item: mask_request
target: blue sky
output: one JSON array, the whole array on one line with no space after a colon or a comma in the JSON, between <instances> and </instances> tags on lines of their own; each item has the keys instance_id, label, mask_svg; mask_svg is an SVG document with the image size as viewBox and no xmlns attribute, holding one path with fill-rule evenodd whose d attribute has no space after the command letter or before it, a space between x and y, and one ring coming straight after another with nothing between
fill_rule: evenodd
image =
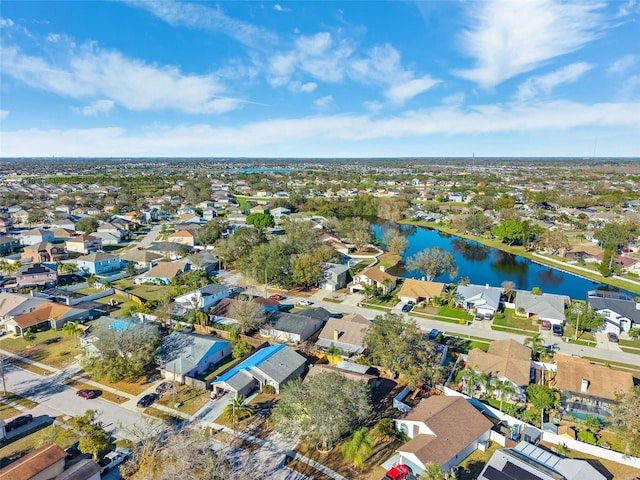
<instances>
[{"instance_id":1,"label":"blue sky","mask_svg":"<svg viewBox=\"0 0 640 480\"><path fill-rule=\"evenodd\" d=\"M506 156L640 156L640 0L565 3L548 0L402 2L398 1L242 2L124 1L0 1L0 156L206 156L307 157Z\"/></svg>"}]
</instances>

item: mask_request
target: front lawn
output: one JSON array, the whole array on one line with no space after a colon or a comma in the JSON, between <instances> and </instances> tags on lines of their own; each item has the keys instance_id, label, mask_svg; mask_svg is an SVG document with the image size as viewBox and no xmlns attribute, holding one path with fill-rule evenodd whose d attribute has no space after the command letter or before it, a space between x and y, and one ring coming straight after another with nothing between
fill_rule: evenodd
<instances>
[{"instance_id":1,"label":"front lawn","mask_svg":"<svg viewBox=\"0 0 640 480\"><path fill-rule=\"evenodd\" d=\"M451 308L447 306L441 306L438 310L437 315L443 317L455 318L457 319L472 320L473 316L466 311L458 308Z\"/></svg>"},{"instance_id":2,"label":"front lawn","mask_svg":"<svg viewBox=\"0 0 640 480\"><path fill-rule=\"evenodd\" d=\"M175 393L171 390L165 393L156 403L189 415L193 415L198 411L209 401L210 395L209 391L197 389L186 385L177 384L175 389ZM181 404L179 407L175 407L176 404Z\"/></svg>"},{"instance_id":3,"label":"front lawn","mask_svg":"<svg viewBox=\"0 0 640 480\"><path fill-rule=\"evenodd\" d=\"M529 318L520 316L516 316L513 309L506 309L503 314L505 318L499 318L501 314L494 315L493 325L501 326L519 330L523 330L535 332L539 332L539 325L533 323L533 321Z\"/></svg>"},{"instance_id":4,"label":"front lawn","mask_svg":"<svg viewBox=\"0 0 640 480\"><path fill-rule=\"evenodd\" d=\"M144 377L135 382L122 381L117 383L111 383L105 378L99 379L92 377L88 372L83 372L76 376L83 377L106 386L133 396L138 396L148 388L150 387L150 382L148 378Z\"/></svg>"},{"instance_id":5,"label":"front lawn","mask_svg":"<svg viewBox=\"0 0 640 480\"><path fill-rule=\"evenodd\" d=\"M74 356L80 352L75 346L75 339L71 336L67 336L61 331L50 330L36 332L36 337L32 345L27 343L22 337L13 337L4 339L0 344L2 348L22 357L45 364L54 368L62 369L73 363L75 360ZM42 369L39 369L39 373L42 374Z\"/></svg>"},{"instance_id":6,"label":"front lawn","mask_svg":"<svg viewBox=\"0 0 640 480\"><path fill-rule=\"evenodd\" d=\"M484 452L476 450L470 455L458 466L457 470L458 470L456 478L459 480L474 480L478 478L482 470L493 454L497 449L502 448L496 442L492 442L489 448Z\"/></svg>"},{"instance_id":7,"label":"front lawn","mask_svg":"<svg viewBox=\"0 0 640 480\"><path fill-rule=\"evenodd\" d=\"M115 288L119 289L148 301L158 300L159 301L165 298L171 293L171 286L155 285L136 285L132 279L122 279L124 280L119 280L113 284Z\"/></svg>"}]
</instances>

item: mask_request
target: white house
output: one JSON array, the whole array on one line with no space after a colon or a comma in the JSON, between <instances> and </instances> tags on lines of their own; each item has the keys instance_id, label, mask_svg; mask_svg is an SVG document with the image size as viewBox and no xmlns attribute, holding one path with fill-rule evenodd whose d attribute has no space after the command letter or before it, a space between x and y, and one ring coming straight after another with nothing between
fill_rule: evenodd
<instances>
[{"instance_id":1,"label":"white house","mask_svg":"<svg viewBox=\"0 0 640 480\"><path fill-rule=\"evenodd\" d=\"M36 229L31 230L27 230L20 233L20 238L23 245L32 245L43 242L53 242L55 238L54 234L51 230Z\"/></svg>"},{"instance_id":2,"label":"white house","mask_svg":"<svg viewBox=\"0 0 640 480\"><path fill-rule=\"evenodd\" d=\"M488 284L484 286L469 284L471 285L461 285L457 287L457 291L463 297L462 306L466 309L475 309L477 313L488 314L494 314L499 310L502 291L501 288L489 286Z\"/></svg>"},{"instance_id":3,"label":"white house","mask_svg":"<svg viewBox=\"0 0 640 480\"><path fill-rule=\"evenodd\" d=\"M588 291L586 302L593 306L595 312L605 317L604 330L618 335L622 332L626 332L635 326L640 326L640 302L634 301L631 297L614 292L602 291Z\"/></svg>"},{"instance_id":4,"label":"white house","mask_svg":"<svg viewBox=\"0 0 640 480\"><path fill-rule=\"evenodd\" d=\"M174 302L177 308L186 312L194 308L204 311L207 311L221 300L225 298L229 297L229 286L212 284L198 289L179 296L175 298Z\"/></svg>"}]
</instances>

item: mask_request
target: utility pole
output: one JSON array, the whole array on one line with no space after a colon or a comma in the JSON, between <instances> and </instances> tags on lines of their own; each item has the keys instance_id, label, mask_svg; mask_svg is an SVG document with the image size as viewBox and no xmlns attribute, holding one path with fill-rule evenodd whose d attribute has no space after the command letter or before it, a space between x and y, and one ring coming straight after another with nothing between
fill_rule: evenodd
<instances>
[{"instance_id":1,"label":"utility pole","mask_svg":"<svg viewBox=\"0 0 640 480\"><path fill-rule=\"evenodd\" d=\"M4 369L4 364L5 358L3 354L0 354L0 374L2 378L3 390L5 397L7 393L6 387Z\"/></svg>"},{"instance_id":2,"label":"utility pole","mask_svg":"<svg viewBox=\"0 0 640 480\"><path fill-rule=\"evenodd\" d=\"M579 327L579 324L581 312L582 311L578 310L578 314L577 319L574 336L574 341L576 341Z\"/></svg>"}]
</instances>

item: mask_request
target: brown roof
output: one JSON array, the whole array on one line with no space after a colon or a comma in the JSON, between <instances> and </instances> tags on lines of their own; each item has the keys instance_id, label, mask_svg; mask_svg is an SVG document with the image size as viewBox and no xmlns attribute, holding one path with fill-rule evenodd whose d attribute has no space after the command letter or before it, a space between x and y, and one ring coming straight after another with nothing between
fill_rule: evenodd
<instances>
[{"instance_id":1,"label":"brown roof","mask_svg":"<svg viewBox=\"0 0 640 480\"><path fill-rule=\"evenodd\" d=\"M67 243L71 242L72 243L83 243L87 241L94 241L98 238L88 234L82 234L67 240Z\"/></svg>"},{"instance_id":2,"label":"brown roof","mask_svg":"<svg viewBox=\"0 0 640 480\"><path fill-rule=\"evenodd\" d=\"M372 267L360 273L359 275L363 275L381 284L384 284L384 279L388 279L395 283L396 279L397 278L385 272L378 267Z\"/></svg>"},{"instance_id":3,"label":"brown roof","mask_svg":"<svg viewBox=\"0 0 640 480\"><path fill-rule=\"evenodd\" d=\"M66 452L59 446L54 443L49 445L45 445L31 452L7 466L0 471L0 480L29 480L35 477L40 473L58 462L66 458Z\"/></svg>"},{"instance_id":4,"label":"brown roof","mask_svg":"<svg viewBox=\"0 0 640 480\"><path fill-rule=\"evenodd\" d=\"M486 374L493 378L506 378L515 384L521 387L525 387L529 384L531 363L531 349L522 345L513 339L508 339L491 342L487 353L477 347L468 352L467 367Z\"/></svg>"},{"instance_id":5,"label":"brown roof","mask_svg":"<svg viewBox=\"0 0 640 480\"><path fill-rule=\"evenodd\" d=\"M492 427L492 422L477 410L463 397L431 396L409 412L404 418L405 420L422 422L432 431L434 435L422 434L418 435L398 449L399 452L414 453L424 465L433 462L440 466L444 465L484 433Z\"/></svg>"},{"instance_id":6,"label":"brown roof","mask_svg":"<svg viewBox=\"0 0 640 480\"><path fill-rule=\"evenodd\" d=\"M360 314L348 314L342 318L329 318L326 324L318 337L334 341L334 331L339 331L339 342L354 345L363 345L363 340L365 331L371 322Z\"/></svg>"},{"instance_id":7,"label":"brown roof","mask_svg":"<svg viewBox=\"0 0 640 480\"><path fill-rule=\"evenodd\" d=\"M159 262L159 263L143 275L148 278L154 277L171 278L175 277L178 273L184 270L186 263L182 262Z\"/></svg>"},{"instance_id":8,"label":"brown roof","mask_svg":"<svg viewBox=\"0 0 640 480\"><path fill-rule=\"evenodd\" d=\"M169 235L168 238L177 237L186 237L195 238L197 234L190 230L184 229L186 230L181 230L172 234Z\"/></svg>"},{"instance_id":9,"label":"brown roof","mask_svg":"<svg viewBox=\"0 0 640 480\"><path fill-rule=\"evenodd\" d=\"M219 317L234 318L230 316L230 311L233 304L243 300L239 300L228 298L222 298L213 308L209 313ZM267 302L275 302L276 304L279 302L272 300L268 299L264 299L264 297L258 297L253 299L254 302L262 306L269 305L271 304Z\"/></svg>"},{"instance_id":10,"label":"brown roof","mask_svg":"<svg viewBox=\"0 0 640 480\"><path fill-rule=\"evenodd\" d=\"M57 320L62 318L70 312L74 310L74 308L60 303L49 302L42 305L30 312L15 316L13 320L21 328L26 328L37 325L50 319Z\"/></svg>"},{"instance_id":11,"label":"brown roof","mask_svg":"<svg viewBox=\"0 0 640 480\"><path fill-rule=\"evenodd\" d=\"M444 283L438 282L430 282L412 279L405 279L398 293L398 296L406 296L420 298L431 298L440 296L444 288Z\"/></svg>"},{"instance_id":12,"label":"brown roof","mask_svg":"<svg viewBox=\"0 0 640 480\"><path fill-rule=\"evenodd\" d=\"M557 366L556 383L557 389L611 400L615 400L615 393L625 393L631 391L633 387L633 377L631 373L612 369L608 367L592 364L588 359L578 358L566 355L556 354L555 358ZM588 380L586 391L582 391L582 380Z\"/></svg>"}]
</instances>

